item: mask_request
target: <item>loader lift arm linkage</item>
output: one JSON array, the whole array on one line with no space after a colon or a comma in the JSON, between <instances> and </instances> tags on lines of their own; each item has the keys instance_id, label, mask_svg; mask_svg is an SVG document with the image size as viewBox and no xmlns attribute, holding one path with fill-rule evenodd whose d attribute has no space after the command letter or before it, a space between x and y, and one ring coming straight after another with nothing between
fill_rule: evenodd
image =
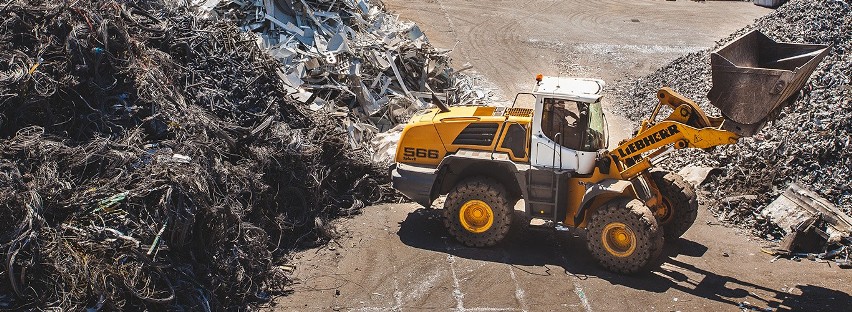
<instances>
[{"instance_id":1,"label":"loader lift arm linkage","mask_svg":"<svg viewBox=\"0 0 852 312\"><path fill-rule=\"evenodd\" d=\"M623 179L628 180L652 167L651 159L667 150L667 146L672 146L676 149L689 148L698 148L705 149L717 146L736 143L740 137L738 134L720 128L724 118L707 116L698 105L669 88L665 87L657 91L658 103L649 119L642 121L641 126L634 137L621 142L615 150L610 152L613 159L617 160L616 165L621 173ZM664 104L674 110L667 118L659 122L654 121ZM659 150L644 157L642 154L655 150Z\"/></svg>"}]
</instances>

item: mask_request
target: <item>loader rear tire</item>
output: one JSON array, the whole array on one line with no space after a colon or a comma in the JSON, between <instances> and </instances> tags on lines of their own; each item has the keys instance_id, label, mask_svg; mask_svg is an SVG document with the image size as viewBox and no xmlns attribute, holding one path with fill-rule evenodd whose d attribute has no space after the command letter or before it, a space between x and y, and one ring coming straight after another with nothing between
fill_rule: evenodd
<instances>
[{"instance_id":1,"label":"loader rear tire","mask_svg":"<svg viewBox=\"0 0 852 312\"><path fill-rule=\"evenodd\" d=\"M496 245L506 237L511 227L515 209L509 205L505 189L501 184L487 178L477 177L461 181L449 192L444 205L444 224L451 236L466 246L475 247L486 247Z\"/></svg>"},{"instance_id":2,"label":"loader rear tire","mask_svg":"<svg viewBox=\"0 0 852 312\"><path fill-rule=\"evenodd\" d=\"M697 217L698 209L698 203L697 198L692 186L679 175L665 170L656 169L651 171L651 175L660 192L662 195L664 208L657 211L655 215L659 223L664 229L666 239L676 239L683 235L693 224Z\"/></svg>"},{"instance_id":3,"label":"loader rear tire","mask_svg":"<svg viewBox=\"0 0 852 312\"><path fill-rule=\"evenodd\" d=\"M612 200L596 210L589 220L587 228L587 246L592 255L599 261L600 265L608 270L619 273L630 274L649 270L654 264L658 264L657 259L661 256L664 242L663 229L659 227L653 213L640 200L625 198Z\"/></svg>"}]
</instances>

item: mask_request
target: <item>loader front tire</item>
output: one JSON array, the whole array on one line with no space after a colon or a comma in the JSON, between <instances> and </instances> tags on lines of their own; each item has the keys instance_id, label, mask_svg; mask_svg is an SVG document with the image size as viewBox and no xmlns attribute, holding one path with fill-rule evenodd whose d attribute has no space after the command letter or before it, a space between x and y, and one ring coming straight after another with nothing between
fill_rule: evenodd
<instances>
[{"instance_id":1,"label":"loader front tire","mask_svg":"<svg viewBox=\"0 0 852 312\"><path fill-rule=\"evenodd\" d=\"M696 195L691 185L683 179L680 175L663 170L651 170L651 177L658 188L662 196L662 207L654 212L659 224L664 228L665 239L676 239L683 235L693 224L697 217L698 209L698 204Z\"/></svg>"},{"instance_id":2,"label":"loader front tire","mask_svg":"<svg viewBox=\"0 0 852 312\"><path fill-rule=\"evenodd\" d=\"M587 227L587 246L592 255L599 261L600 265L608 270L619 273L630 274L648 270L656 263L662 252L664 241L663 230L659 227L651 210L638 199L613 199L596 210L589 220Z\"/></svg>"},{"instance_id":3,"label":"loader front tire","mask_svg":"<svg viewBox=\"0 0 852 312\"><path fill-rule=\"evenodd\" d=\"M478 177L460 181L449 193L444 204L444 224L451 236L466 246L475 247L486 247L496 245L506 237L511 227L514 209L509 205L505 189L501 184L487 178Z\"/></svg>"}]
</instances>

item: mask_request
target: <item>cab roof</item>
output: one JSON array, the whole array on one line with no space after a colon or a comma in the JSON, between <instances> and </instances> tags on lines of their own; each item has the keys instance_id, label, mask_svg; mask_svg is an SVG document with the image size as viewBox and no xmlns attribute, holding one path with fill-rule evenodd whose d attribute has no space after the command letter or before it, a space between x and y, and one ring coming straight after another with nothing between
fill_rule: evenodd
<instances>
[{"instance_id":1,"label":"cab roof","mask_svg":"<svg viewBox=\"0 0 852 312\"><path fill-rule=\"evenodd\" d=\"M599 79L585 78L573 78L544 76L542 80L534 86L532 93L536 95L540 95L561 98L581 102L593 103L597 101L602 97L601 93L605 85L604 81Z\"/></svg>"}]
</instances>

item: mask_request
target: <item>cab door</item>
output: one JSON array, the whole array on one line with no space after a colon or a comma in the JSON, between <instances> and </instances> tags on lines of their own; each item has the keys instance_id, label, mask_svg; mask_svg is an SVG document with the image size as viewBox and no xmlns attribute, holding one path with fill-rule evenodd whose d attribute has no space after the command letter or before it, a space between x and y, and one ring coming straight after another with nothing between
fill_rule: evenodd
<instances>
[{"instance_id":1,"label":"cab door","mask_svg":"<svg viewBox=\"0 0 852 312\"><path fill-rule=\"evenodd\" d=\"M531 164L536 167L551 168L558 170L570 170L582 174L590 174L598 151L584 151L586 135L589 127L589 104L565 99L551 98L543 98L537 105L536 111L541 113L535 115L531 143Z\"/></svg>"}]
</instances>

